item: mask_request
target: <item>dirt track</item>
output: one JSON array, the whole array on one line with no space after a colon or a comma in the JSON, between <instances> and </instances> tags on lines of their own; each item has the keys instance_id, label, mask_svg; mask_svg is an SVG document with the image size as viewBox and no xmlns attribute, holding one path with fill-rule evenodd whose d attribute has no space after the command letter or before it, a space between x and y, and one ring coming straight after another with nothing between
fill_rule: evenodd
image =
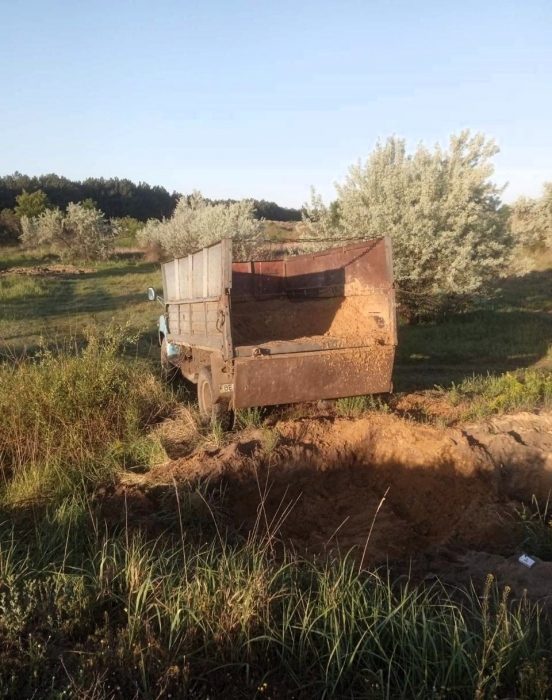
<instances>
[{"instance_id":1,"label":"dirt track","mask_svg":"<svg viewBox=\"0 0 552 700\"><path fill-rule=\"evenodd\" d=\"M16 267L0 270L0 276L13 274L27 276L61 276L86 274L94 271L93 269L79 268L69 264L56 264L55 265L26 267Z\"/></svg>"},{"instance_id":2,"label":"dirt track","mask_svg":"<svg viewBox=\"0 0 552 700\"><path fill-rule=\"evenodd\" d=\"M218 450L200 452L155 468L147 477L148 485L208 479L213 487L224 489L229 525L243 532L258 530L270 532L303 555L323 555L354 550L354 556L366 565L392 561L396 567L412 567L419 577L437 575L455 584L484 578L491 571L515 589L534 588L537 596L552 595L552 564L542 563L529 572L516 561L522 534L515 511L531 501L533 494L544 503L552 487L552 414L524 414L495 418L459 429L443 430L376 413L356 421L326 417L278 423L279 445L268 455L263 449L263 431L253 430L239 434L234 442Z\"/></svg>"}]
</instances>

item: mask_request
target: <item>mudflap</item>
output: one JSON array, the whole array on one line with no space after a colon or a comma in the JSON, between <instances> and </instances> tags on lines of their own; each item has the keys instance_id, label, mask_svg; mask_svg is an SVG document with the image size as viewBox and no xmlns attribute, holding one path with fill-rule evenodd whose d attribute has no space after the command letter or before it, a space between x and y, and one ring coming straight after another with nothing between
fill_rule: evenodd
<instances>
[{"instance_id":1,"label":"mudflap","mask_svg":"<svg viewBox=\"0 0 552 700\"><path fill-rule=\"evenodd\" d=\"M240 408L312 401L368 394L389 392L392 388L391 378L395 351L395 346L375 345L373 346L308 353L309 352L235 359L234 406Z\"/></svg>"}]
</instances>

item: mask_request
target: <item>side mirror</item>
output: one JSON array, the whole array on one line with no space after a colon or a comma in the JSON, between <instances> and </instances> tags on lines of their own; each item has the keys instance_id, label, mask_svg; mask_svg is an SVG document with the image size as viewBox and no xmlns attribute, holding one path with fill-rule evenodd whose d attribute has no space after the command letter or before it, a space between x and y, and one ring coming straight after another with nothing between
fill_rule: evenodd
<instances>
[{"instance_id":1,"label":"side mirror","mask_svg":"<svg viewBox=\"0 0 552 700\"><path fill-rule=\"evenodd\" d=\"M154 289L155 288L150 287L147 291L147 296L149 301L155 301L156 299L156 293Z\"/></svg>"}]
</instances>

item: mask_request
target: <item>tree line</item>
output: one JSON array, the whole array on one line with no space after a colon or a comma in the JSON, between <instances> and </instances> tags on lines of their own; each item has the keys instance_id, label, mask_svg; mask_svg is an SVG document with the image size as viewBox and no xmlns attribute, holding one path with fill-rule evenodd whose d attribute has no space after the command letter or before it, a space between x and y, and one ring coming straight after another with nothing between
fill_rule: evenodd
<instances>
[{"instance_id":1,"label":"tree line","mask_svg":"<svg viewBox=\"0 0 552 700\"><path fill-rule=\"evenodd\" d=\"M32 216L35 210L32 206L29 212L22 209L20 198L22 194L33 195L42 204L65 211L70 203L91 202L109 219L122 219L129 218L144 223L151 219L161 220L173 216L178 200L183 196L175 190L171 193L161 186L152 186L144 182L135 183L128 179L120 178L90 178L80 181L71 180L65 177L54 174L31 176L17 173L0 177L0 238L7 242L12 242L18 238L19 222L22 215ZM253 216L257 219L264 219L280 221L301 221L301 210L283 207L274 202L263 200L253 200ZM237 200L206 200L212 204L234 205Z\"/></svg>"},{"instance_id":2,"label":"tree line","mask_svg":"<svg viewBox=\"0 0 552 700\"><path fill-rule=\"evenodd\" d=\"M336 199L328 205L313 190L312 201L300 210L286 210L273 203L229 200L215 201L203 198L199 192L183 196L161 189L171 201L171 215L160 209L144 223L122 209L108 208L121 200L114 195L125 191L132 202L131 187L157 189L123 180L101 181L104 190L82 189L73 199L80 199L78 204L51 200L46 189L23 190L15 196L15 207L0 211L0 241L2 226L19 226L19 240L26 245L48 245L62 256L78 256L88 259L106 256L117 236L128 236L159 249L164 256L180 256L230 235L246 257L264 255L265 232L260 217L276 220L302 215L302 225L295 230L304 250L318 250L340 244L344 240L373 238L385 234L393 238L394 270L403 315L413 321L468 307L475 298L485 296L499 278L512 272L521 273L526 248L538 253L552 248L552 183L545 183L541 198L522 197L508 207L501 200L503 190L492 181L494 156L499 150L492 139L465 131L450 137L448 147L419 145L411 152L403 139L392 137L378 143L367 159L351 166L343 182L336 186ZM46 185L45 179L24 180L13 176L12 187ZM113 183L114 198L106 202L99 195L105 194L108 182ZM118 187L126 181L130 189Z\"/></svg>"}]
</instances>

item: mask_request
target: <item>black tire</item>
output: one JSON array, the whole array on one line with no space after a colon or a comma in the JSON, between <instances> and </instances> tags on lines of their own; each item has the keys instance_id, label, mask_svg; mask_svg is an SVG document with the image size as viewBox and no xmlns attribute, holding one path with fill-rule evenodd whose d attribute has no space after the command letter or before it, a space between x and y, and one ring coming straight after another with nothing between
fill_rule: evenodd
<instances>
[{"instance_id":1,"label":"black tire","mask_svg":"<svg viewBox=\"0 0 552 700\"><path fill-rule=\"evenodd\" d=\"M232 429L234 418L234 413L226 402L219 401L215 403L213 401L213 387L212 374L210 368L206 366L200 369L198 376L197 390L200 415L206 424L213 425L218 422L225 431Z\"/></svg>"},{"instance_id":2,"label":"black tire","mask_svg":"<svg viewBox=\"0 0 552 700\"><path fill-rule=\"evenodd\" d=\"M168 351L166 338L164 336L161 343L160 352L160 357L162 376L166 381L170 381L174 380L178 373L178 368L170 360L168 356Z\"/></svg>"}]
</instances>

